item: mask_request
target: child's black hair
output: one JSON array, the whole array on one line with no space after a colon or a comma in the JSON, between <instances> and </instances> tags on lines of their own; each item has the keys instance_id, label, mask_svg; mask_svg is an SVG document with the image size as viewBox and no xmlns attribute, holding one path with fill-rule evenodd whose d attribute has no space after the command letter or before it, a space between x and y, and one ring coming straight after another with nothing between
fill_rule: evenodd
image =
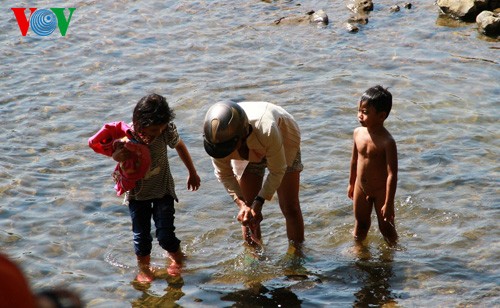
<instances>
[{"instance_id":1,"label":"child's black hair","mask_svg":"<svg viewBox=\"0 0 500 308\"><path fill-rule=\"evenodd\" d=\"M389 114L391 110L392 106L392 95L387 89L379 85L375 85L377 86L372 87L365 91L362 96L360 100L362 102L367 102L368 106L373 106L377 112L386 112L386 119Z\"/></svg>"},{"instance_id":2,"label":"child's black hair","mask_svg":"<svg viewBox=\"0 0 500 308\"><path fill-rule=\"evenodd\" d=\"M166 100L163 96L156 94L150 94L140 99L135 108L133 112L133 124L136 129L141 129L153 125L159 125L168 123L172 121L175 117L175 113L169 106Z\"/></svg>"}]
</instances>

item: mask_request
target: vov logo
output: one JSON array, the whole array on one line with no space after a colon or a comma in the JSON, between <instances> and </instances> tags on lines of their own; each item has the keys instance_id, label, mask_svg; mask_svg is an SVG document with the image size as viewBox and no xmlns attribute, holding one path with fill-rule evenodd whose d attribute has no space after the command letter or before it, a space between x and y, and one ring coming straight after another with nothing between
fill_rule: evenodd
<instances>
[{"instance_id":1,"label":"vov logo","mask_svg":"<svg viewBox=\"0 0 500 308\"><path fill-rule=\"evenodd\" d=\"M47 36L53 33L58 26L61 35L65 36L69 26L73 13L76 8L68 8L69 12L67 20L64 13L65 8L55 8L45 9L29 8L30 13L28 18L25 13L28 8L11 8L15 16L21 32L22 36L26 36L29 28L36 34L40 36Z\"/></svg>"}]
</instances>

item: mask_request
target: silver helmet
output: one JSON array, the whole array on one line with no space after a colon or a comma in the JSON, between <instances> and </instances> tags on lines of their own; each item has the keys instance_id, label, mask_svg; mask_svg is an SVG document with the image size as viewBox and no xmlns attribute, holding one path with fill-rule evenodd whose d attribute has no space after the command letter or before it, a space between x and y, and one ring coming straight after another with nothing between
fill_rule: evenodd
<instances>
[{"instance_id":1,"label":"silver helmet","mask_svg":"<svg viewBox=\"0 0 500 308\"><path fill-rule=\"evenodd\" d=\"M238 141L244 138L248 135L249 127L248 119L245 112L237 103L229 102L218 102L210 107L206 114L204 122L204 148L209 155L214 158L222 158L226 157L236 149Z\"/></svg>"}]
</instances>

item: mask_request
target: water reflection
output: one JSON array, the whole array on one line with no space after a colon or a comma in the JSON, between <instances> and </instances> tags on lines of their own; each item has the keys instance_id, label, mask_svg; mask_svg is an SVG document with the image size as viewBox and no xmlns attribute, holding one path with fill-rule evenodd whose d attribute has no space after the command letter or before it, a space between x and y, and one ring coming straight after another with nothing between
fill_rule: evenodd
<instances>
[{"instance_id":1,"label":"water reflection","mask_svg":"<svg viewBox=\"0 0 500 308\"><path fill-rule=\"evenodd\" d=\"M291 242L287 251L277 262L276 273L272 269L268 274L264 268L265 256L264 252L250 248L245 250L244 264L248 270L244 283L245 289L239 290L224 294L220 299L225 302L233 302L232 307L301 307L303 301L294 293L293 289L308 287L317 283L317 278L311 277L304 266L307 260L301 246L298 247Z\"/></svg>"},{"instance_id":2,"label":"water reflection","mask_svg":"<svg viewBox=\"0 0 500 308\"><path fill-rule=\"evenodd\" d=\"M444 27L454 28L465 27L469 26L472 23L468 23L459 19L453 18L447 15L438 15L437 19L436 20L436 25Z\"/></svg>"},{"instance_id":3,"label":"water reflection","mask_svg":"<svg viewBox=\"0 0 500 308\"><path fill-rule=\"evenodd\" d=\"M221 297L221 301L228 301L233 302L232 307L248 307L249 305L259 307L301 307L302 300L300 300L296 294L290 290L290 287L270 288L264 286L259 282L258 282L244 290L239 290L225 295Z\"/></svg>"},{"instance_id":4,"label":"water reflection","mask_svg":"<svg viewBox=\"0 0 500 308\"><path fill-rule=\"evenodd\" d=\"M133 301L132 302L132 307L173 307L177 305L176 302L182 298L186 294L181 290L184 285L184 281L182 277L173 277L169 275L165 270L164 274L159 273L155 273L155 279L154 283L158 284L160 279L165 279L167 283L167 287L163 291L166 293L162 294L157 294L149 289L151 285L150 283L140 283L136 281L133 281L132 284L135 289L143 292L140 297Z\"/></svg>"},{"instance_id":5,"label":"water reflection","mask_svg":"<svg viewBox=\"0 0 500 308\"><path fill-rule=\"evenodd\" d=\"M355 300L352 307L361 307L382 306L388 304L396 305L395 295L392 292L390 282L393 275L393 264L394 250L384 245L379 248L379 256L376 258L373 257L368 247L360 245L356 247L356 252L358 260L355 263L355 267L365 274L362 278L362 288L354 294Z\"/></svg>"}]
</instances>

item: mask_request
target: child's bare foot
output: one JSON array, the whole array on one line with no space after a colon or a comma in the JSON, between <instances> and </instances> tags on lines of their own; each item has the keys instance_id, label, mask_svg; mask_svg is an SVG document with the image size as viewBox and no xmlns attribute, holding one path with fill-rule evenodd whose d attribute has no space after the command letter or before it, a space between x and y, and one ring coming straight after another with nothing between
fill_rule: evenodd
<instances>
[{"instance_id":1,"label":"child's bare foot","mask_svg":"<svg viewBox=\"0 0 500 308\"><path fill-rule=\"evenodd\" d=\"M152 271L148 268L149 269L145 270L140 269L140 270L136 277L136 280L141 283L149 283L153 281L154 279L154 275Z\"/></svg>"},{"instance_id":2,"label":"child's bare foot","mask_svg":"<svg viewBox=\"0 0 500 308\"><path fill-rule=\"evenodd\" d=\"M177 277L181 275L182 268L182 264L176 263L177 262L173 262L167 267L167 271L169 275Z\"/></svg>"},{"instance_id":3,"label":"child's bare foot","mask_svg":"<svg viewBox=\"0 0 500 308\"><path fill-rule=\"evenodd\" d=\"M150 266L150 257L149 255L147 256L137 256L139 271L138 275L136 276L136 280L141 283L148 283L153 281L154 279L154 274Z\"/></svg>"},{"instance_id":4,"label":"child's bare foot","mask_svg":"<svg viewBox=\"0 0 500 308\"><path fill-rule=\"evenodd\" d=\"M168 258L169 258L171 262L169 266L167 268L167 272L172 276L180 276L182 268L183 263L183 259L186 258L179 248L179 250L175 252L168 252Z\"/></svg>"}]
</instances>

